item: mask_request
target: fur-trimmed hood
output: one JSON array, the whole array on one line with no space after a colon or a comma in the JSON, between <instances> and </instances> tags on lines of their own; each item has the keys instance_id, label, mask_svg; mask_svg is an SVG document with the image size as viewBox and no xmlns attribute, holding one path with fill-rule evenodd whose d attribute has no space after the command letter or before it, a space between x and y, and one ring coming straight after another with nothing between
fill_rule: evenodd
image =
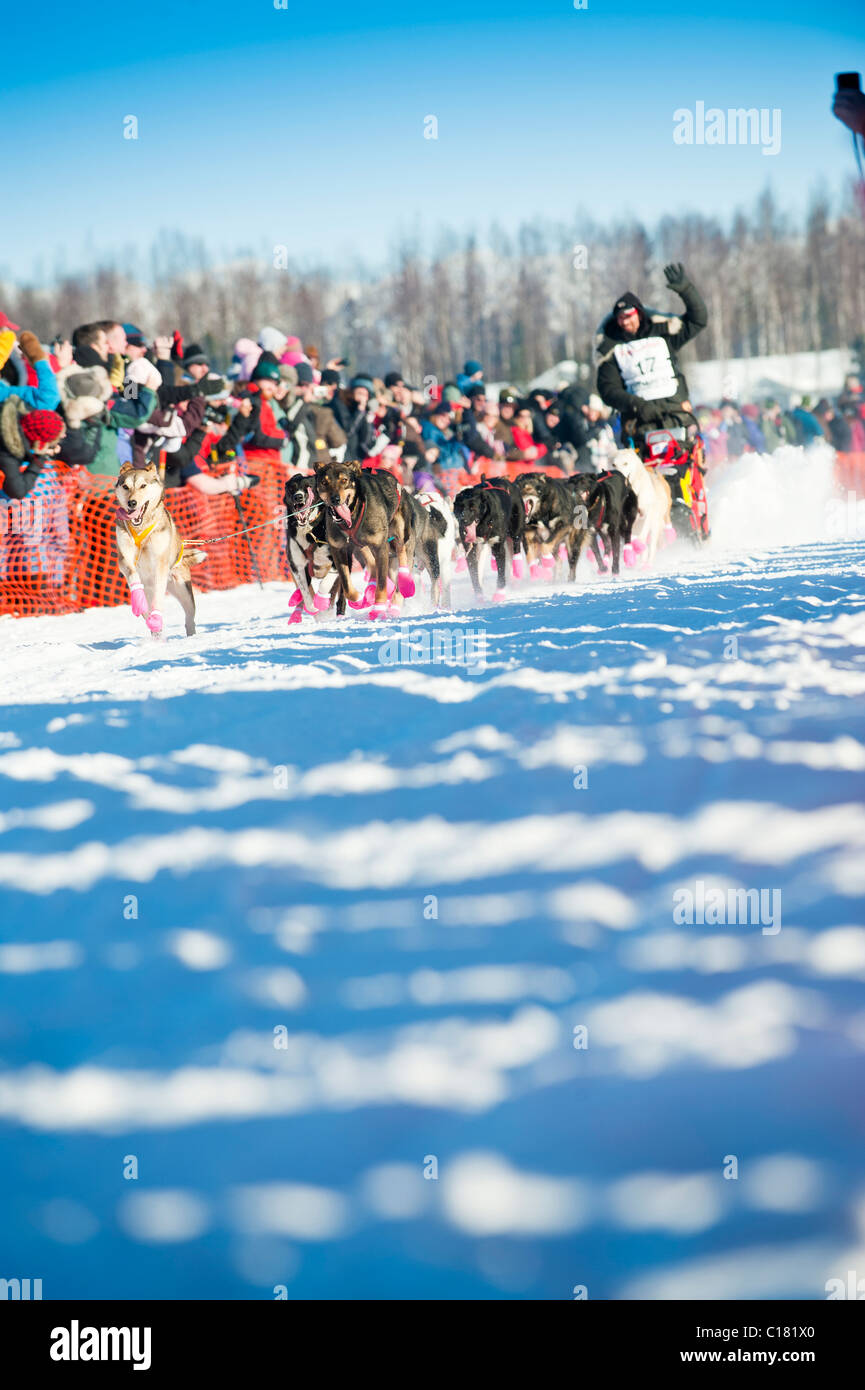
<instances>
[{"instance_id":1,"label":"fur-trimmed hood","mask_svg":"<svg viewBox=\"0 0 865 1390\"><path fill-rule=\"evenodd\" d=\"M77 428L86 420L100 414L113 393L107 369L103 366L93 366L83 367L74 362L57 374L56 380L60 391L62 412L69 428Z\"/></svg>"},{"instance_id":2,"label":"fur-trimmed hood","mask_svg":"<svg viewBox=\"0 0 865 1390\"><path fill-rule=\"evenodd\" d=\"M28 452L28 444L20 428L20 419L27 413L28 407L14 394L7 397L0 405L0 442L7 452L16 459L23 461Z\"/></svg>"}]
</instances>

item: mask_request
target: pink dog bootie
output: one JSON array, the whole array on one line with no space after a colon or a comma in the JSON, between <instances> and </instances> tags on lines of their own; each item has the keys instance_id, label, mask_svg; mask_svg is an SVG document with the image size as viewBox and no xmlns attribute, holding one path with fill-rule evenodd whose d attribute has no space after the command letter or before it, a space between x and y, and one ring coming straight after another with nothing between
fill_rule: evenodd
<instances>
[{"instance_id":1,"label":"pink dog bootie","mask_svg":"<svg viewBox=\"0 0 865 1390\"><path fill-rule=\"evenodd\" d=\"M541 566L539 561L537 560L531 562L529 569L531 580L538 580L541 575Z\"/></svg>"},{"instance_id":2,"label":"pink dog bootie","mask_svg":"<svg viewBox=\"0 0 865 1390\"><path fill-rule=\"evenodd\" d=\"M416 589L415 582L410 572L407 568L401 567L398 571L397 582L400 594L405 598L409 598L415 595Z\"/></svg>"},{"instance_id":3,"label":"pink dog bootie","mask_svg":"<svg viewBox=\"0 0 865 1390\"><path fill-rule=\"evenodd\" d=\"M163 625L163 616L160 611L153 609L146 619L146 624L150 631L155 635L162 631Z\"/></svg>"},{"instance_id":4,"label":"pink dog bootie","mask_svg":"<svg viewBox=\"0 0 865 1390\"><path fill-rule=\"evenodd\" d=\"M137 617L146 616L148 610L146 597L143 586L140 582L134 583L130 586L130 604L133 615Z\"/></svg>"},{"instance_id":5,"label":"pink dog bootie","mask_svg":"<svg viewBox=\"0 0 865 1390\"><path fill-rule=\"evenodd\" d=\"M314 606L317 611L325 611L330 605L330 595L316 594L314 597Z\"/></svg>"},{"instance_id":6,"label":"pink dog bootie","mask_svg":"<svg viewBox=\"0 0 865 1390\"><path fill-rule=\"evenodd\" d=\"M676 538L676 532L675 527L670 523L666 523L664 532L666 541L669 545L674 542Z\"/></svg>"},{"instance_id":7,"label":"pink dog bootie","mask_svg":"<svg viewBox=\"0 0 865 1390\"><path fill-rule=\"evenodd\" d=\"M289 625L298 624L302 622L302 611L300 607L294 607L291 611L287 620Z\"/></svg>"},{"instance_id":8,"label":"pink dog bootie","mask_svg":"<svg viewBox=\"0 0 865 1390\"><path fill-rule=\"evenodd\" d=\"M625 566L631 567L635 564L636 558L632 543L629 542L624 544L622 551L622 560Z\"/></svg>"},{"instance_id":9,"label":"pink dog bootie","mask_svg":"<svg viewBox=\"0 0 865 1390\"><path fill-rule=\"evenodd\" d=\"M525 562L523 554L514 554L512 564L512 577L516 580L522 580L525 574Z\"/></svg>"},{"instance_id":10,"label":"pink dog bootie","mask_svg":"<svg viewBox=\"0 0 865 1390\"><path fill-rule=\"evenodd\" d=\"M294 607L302 603L302 594L299 588L296 588L291 596L289 600L289 606Z\"/></svg>"},{"instance_id":11,"label":"pink dog bootie","mask_svg":"<svg viewBox=\"0 0 865 1390\"><path fill-rule=\"evenodd\" d=\"M492 603L499 603L506 600L506 592L502 589L496 589L492 596Z\"/></svg>"}]
</instances>

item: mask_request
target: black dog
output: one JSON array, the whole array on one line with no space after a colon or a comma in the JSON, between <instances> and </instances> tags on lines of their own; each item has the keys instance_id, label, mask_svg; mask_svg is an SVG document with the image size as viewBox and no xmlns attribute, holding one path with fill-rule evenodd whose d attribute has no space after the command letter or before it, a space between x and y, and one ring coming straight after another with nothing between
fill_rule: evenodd
<instances>
[{"instance_id":1,"label":"black dog","mask_svg":"<svg viewBox=\"0 0 865 1390\"><path fill-rule=\"evenodd\" d=\"M287 557L290 570L302 597L303 607L308 614L330 605L312 592L312 578L323 579L333 568L332 556L327 542L325 509L313 486L313 479L298 472L288 479L285 486L284 498L287 514ZM343 614L345 610L345 597L340 584L336 583L330 597L330 604L336 594L338 613Z\"/></svg>"},{"instance_id":2,"label":"black dog","mask_svg":"<svg viewBox=\"0 0 865 1390\"><path fill-rule=\"evenodd\" d=\"M387 601L387 584L389 572L402 597L410 597L416 589L411 574L415 547L414 512L409 495L388 471L363 468L357 461L325 464L315 472L315 488L326 509L326 537L343 590L349 602L357 602L360 597L351 582L352 557L356 554L375 578L376 588L371 617L384 617Z\"/></svg>"},{"instance_id":3,"label":"black dog","mask_svg":"<svg viewBox=\"0 0 865 1390\"><path fill-rule=\"evenodd\" d=\"M477 598L483 596L478 570L479 557L484 544L489 545L497 565L497 588L495 598L502 599L507 577L506 561L513 564L514 556L522 548L525 526L525 513L520 489L506 478L493 478L458 493L454 505L460 538L465 550L473 587Z\"/></svg>"},{"instance_id":4,"label":"black dog","mask_svg":"<svg viewBox=\"0 0 865 1390\"><path fill-rule=\"evenodd\" d=\"M630 543L632 530L638 511L637 497L624 475L615 470L598 476L592 480L594 485L585 504L588 516L588 525L591 531L591 544L600 570L604 571L605 565L598 541L598 536L603 536L609 547L612 557L612 575L619 575L621 546Z\"/></svg>"}]
</instances>

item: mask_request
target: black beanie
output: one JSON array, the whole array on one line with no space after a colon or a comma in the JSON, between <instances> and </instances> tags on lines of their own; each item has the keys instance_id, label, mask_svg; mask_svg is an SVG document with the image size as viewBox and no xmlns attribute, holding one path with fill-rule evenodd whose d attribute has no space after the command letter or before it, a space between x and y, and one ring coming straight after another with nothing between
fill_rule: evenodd
<instances>
[{"instance_id":1,"label":"black beanie","mask_svg":"<svg viewBox=\"0 0 865 1390\"><path fill-rule=\"evenodd\" d=\"M627 292L619 298L614 306L613 314L617 314L628 308L635 308L642 315L644 311L644 306L638 297L631 292Z\"/></svg>"}]
</instances>

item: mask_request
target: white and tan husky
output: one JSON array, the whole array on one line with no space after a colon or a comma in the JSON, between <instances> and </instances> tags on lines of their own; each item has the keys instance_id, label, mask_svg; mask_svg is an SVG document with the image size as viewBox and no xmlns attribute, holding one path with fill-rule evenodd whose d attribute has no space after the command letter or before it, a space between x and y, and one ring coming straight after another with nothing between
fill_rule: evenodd
<instances>
[{"instance_id":1,"label":"white and tan husky","mask_svg":"<svg viewBox=\"0 0 865 1390\"><path fill-rule=\"evenodd\" d=\"M145 617L147 628L157 637L163 626L163 606L167 592L177 599L184 613L186 636L195 634L195 604L190 569L207 558L205 552L192 549L181 540L175 524L164 504L164 487L155 463L141 469L127 463L121 468L116 485L116 540L120 570L128 582L133 615Z\"/></svg>"},{"instance_id":2,"label":"white and tan husky","mask_svg":"<svg viewBox=\"0 0 865 1390\"><path fill-rule=\"evenodd\" d=\"M670 523L672 497L669 485L654 467L649 470L634 450L621 448L612 459L612 466L624 475L637 498L638 511L632 532L632 540L635 544L635 549L646 549L648 562L652 561L665 530Z\"/></svg>"}]
</instances>

